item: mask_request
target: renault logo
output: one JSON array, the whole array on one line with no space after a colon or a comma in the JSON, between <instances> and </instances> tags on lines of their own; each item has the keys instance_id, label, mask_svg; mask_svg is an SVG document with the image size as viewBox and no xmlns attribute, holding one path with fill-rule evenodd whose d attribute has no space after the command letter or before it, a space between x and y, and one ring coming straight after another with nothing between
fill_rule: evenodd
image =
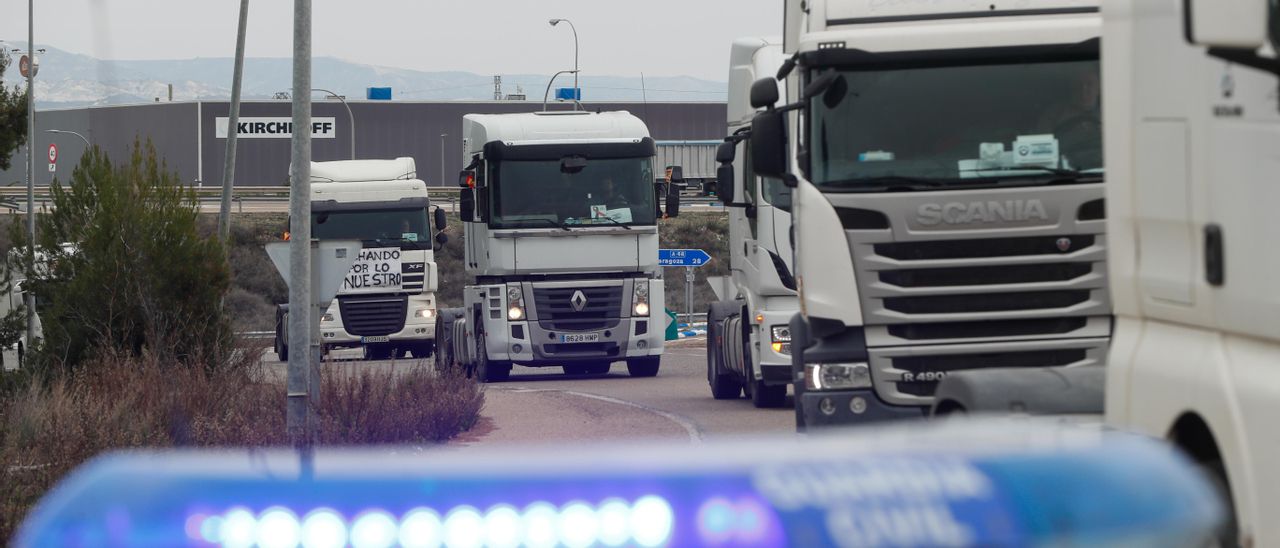
<instances>
[{"instance_id":1,"label":"renault logo","mask_svg":"<svg viewBox=\"0 0 1280 548\"><path fill-rule=\"evenodd\" d=\"M587 299L581 290L576 290L571 297L570 302L574 310L580 313L587 304Z\"/></svg>"}]
</instances>

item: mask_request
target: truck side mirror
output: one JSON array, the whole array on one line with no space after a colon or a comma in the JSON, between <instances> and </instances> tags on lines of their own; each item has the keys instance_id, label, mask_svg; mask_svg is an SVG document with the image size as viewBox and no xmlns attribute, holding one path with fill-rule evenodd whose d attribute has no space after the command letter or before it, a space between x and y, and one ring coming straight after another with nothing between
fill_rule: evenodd
<instances>
[{"instance_id":1,"label":"truck side mirror","mask_svg":"<svg viewBox=\"0 0 1280 548\"><path fill-rule=\"evenodd\" d=\"M720 144L717 149L715 160L718 163L724 164L733 162L736 157L736 143L729 141L727 141Z\"/></svg>"},{"instance_id":2,"label":"truck side mirror","mask_svg":"<svg viewBox=\"0 0 1280 548\"><path fill-rule=\"evenodd\" d=\"M459 203L459 217L464 222L474 222L475 196L474 194L475 190L471 188L465 188L460 192Z\"/></svg>"},{"instance_id":3,"label":"truck side mirror","mask_svg":"<svg viewBox=\"0 0 1280 548\"><path fill-rule=\"evenodd\" d=\"M762 78L755 81L750 88L749 99L750 104L754 109L771 108L777 103L779 97L777 81L772 78Z\"/></svg>"},{"instance_id":4,"label":"truck side mirror","mask_svg":"<svg viewBox=\"0 0 1280 548\"><path fill-rule=\"evenodd\" d=\"M666 216L670 218L678 217L680 206L680 187L674 184L665 185L667 189L667 193L665 203ZM676 167L676 173L678 173L680 168ZM673 181L675 180L673 175Z\"/></svg>"},{"instance_id":5,"label":"truck side mirror","mask_svg":"<svg viewBox=\"0 0 1280 548\"><path fill-rule=\"evenodd\" d=\"M1268 2L1261 0L1187 0L1184 6L1184 23L1185 39L1192 44L1222 48L1253 50L1263 46L1268 36L1268 26L1273 26L1271 36L1275 37L1275 21L1268 18Z\"/></svg>"},{"instance_id":6,"label":"truck side mirror","mask_svg":"<svg viewBox=\"0 0 1280 548\"><path fill-rule=\"evenodd\" d=\"M476 185L476 171L472 170L462 170L459 174L458 186L462 188L474 188Z\"/></svg>"},{"instance_id":7,"label":"truck side mirror","mask_svg":"<svg viewBox=\"0 0 1280 548\"><path fill-rule=\"evenodd\" d=\"M434 224L437 231L444 231L447 227L447 219L445 211L441 208L437 206L434 212Z\"/></svg>"},{"instance_id":8,"label":"truck side mirror","mask_svg":"<svg viewBox=\"0 0 1280 548\"><path fill-rule=\"evenodd\" d=\"M732 163L722 163L717 170L717 194L725 205L732 205L735 197L734 177L735 173Z\"/></svg>"},{"instance_id":9,"label":"truck side mirror","mask_svg":"<svg viewBox=\"0 0 1280 548\"><path fill-rule=\"evenodd\" d=\"M753 171L759 176L784 179L787 173L786 142L787 138L784 113L774 110L758 113L752 120L752 150L751 159Z\"/></svg>"}]
</instances>

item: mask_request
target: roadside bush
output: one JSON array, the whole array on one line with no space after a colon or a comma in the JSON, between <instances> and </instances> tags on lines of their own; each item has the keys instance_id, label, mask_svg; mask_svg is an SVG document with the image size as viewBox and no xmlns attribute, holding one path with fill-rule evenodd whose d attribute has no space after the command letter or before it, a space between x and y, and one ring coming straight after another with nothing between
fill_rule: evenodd
<instances>
[{"instance_id":1,"label":"roadside bush","mask_svg":"<svg viewBox=\"0 0 1280 548\"><path fill-rule=\"evenodd\" d=\"M707 276L720 276L729 274L729 228L727 215L722 213L684 212L678 217L661 221L659 227L660 247L675 249L703 249L713 258L708 264L694 269L695 277L693 292L693 312L698 313L705 312L709 304L717 299L707 280ZM664 271L665 307L682 314L686 312L685 275L683 267L665 267Z\"/></svg>"},{"instance_id":2,"label":"roadside bush","mask_svg":"<svg viewBox=\"0 0 1280 548\"><path fill-rule=\"evenodd\" d=\"M170 358L148 352L136 357L123 352L101 353L71 372L45 376L15 389L9 398L0 399L0 495L0 545L5 545L30 507L66 473L101 452L132 448L204 447L266 447L286 445L286 393L283 373L260 367L262 348L234 347L227 367L213 369L173 363ZM401 362L386 370L351 373L341 366L323 365L322 394L319 407L319 442L324 445L427 444L445 441L475 424L484 401L481 385L455 372L435 374L422 362Z\"/></svg>"},{"instance_id":3,"label":"roadside bush","mask_svg":"<svg viewBox=\"0 0 1280 548\"><path fill-rule=\"evenodd\" d=\"M147 350L170 353L181 363L198 358L205 367L214 367L225 358L232 344L231 329L220 302L228 289L230 276L222 246L215 238L199 236L196 198L158 158L153 144L135 142L128 162L114 165L98 147L85 152L66 186L55 179L50 188L51 210L37 219L36 259L23 253L10 254L10 266L27 274L27 288L35 294L43 327L43 351L36 354L33 361L44 368L72 368L86 360L92 352L121 352L138 357ZM10 235L16 248L26 246L26 235L16 225Z\"/></svg>"}]
</instances>

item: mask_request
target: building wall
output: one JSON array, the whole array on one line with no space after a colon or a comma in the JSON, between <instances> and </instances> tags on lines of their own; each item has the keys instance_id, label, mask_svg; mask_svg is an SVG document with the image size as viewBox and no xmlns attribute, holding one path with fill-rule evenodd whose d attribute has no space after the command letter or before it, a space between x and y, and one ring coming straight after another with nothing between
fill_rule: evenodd
<instances>
[{"instance_id":1,"label":"building wall","mask_svg":"<svg viewBox=\"0 0 1280 548\"><path fill-rule=\"evenodd\" d=\"M79 131L107 152L114 161L123 161L132 142L151 140L170 169L177 171L182 181L207 186L220 185L225 163L226 140L216 136L216 118L229 115L228 101L161 103L37 112L36 161L36 185L47 185L52 179L44 157L49 141L59 144L58 176L65 181L85 147L76 136L46 133L47 128ZM356 157L365 158L415 157L419 177L434 186L450 180L462 166L461 126L463 114L527 112L542 110L540 102L456 102L350 101L355 123ZM655 140L701 140L722 138L725 132L725 103L584 103L588 110L627 110L645 120ZM235 182L237 186L287 185L290 145L288 138L239 138ZM313 100L313 116L335 118L335 138L312 140L313 161L349 159L351 130L348 113L339 101ZM241 117L290 117L291 105L288 101L254 101L241 104ZM25 182L25 148L14 154L12 169L0 172L0 185ZM563 104L553 104L552 109L569 108Z\"/></svg>"}]
</instances>

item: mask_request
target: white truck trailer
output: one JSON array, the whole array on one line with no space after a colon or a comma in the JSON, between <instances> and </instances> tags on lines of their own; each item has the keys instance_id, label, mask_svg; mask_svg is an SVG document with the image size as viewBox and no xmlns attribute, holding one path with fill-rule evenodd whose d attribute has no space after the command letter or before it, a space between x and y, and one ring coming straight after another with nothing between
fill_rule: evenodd
<instances>
[{"instance_id":1,"label":"white truck trailer","mask_svg":"<svg viewBox=\"0 0 1280 548\"><path fill-rule=\"evenodd\" d=\"M1170 440L1216 479L1233 517L1219 533L1218 546L1280 546L1280 475L1272 464L1280 460L1280 441L1274 421L1280 414L1280 299L1274 283L1280 276L1280 218L1273 213L1280 200L1280 108L1277 104L1280 36L1280 17L1275 3L1262 0L1118 0L1104 4L1103 83L1106 140L1109 256L1116 324L1103 386L1106 424ZM1034 412L1064 387L1059 379L1030 378L1027 372L990 370L951 377L939 388L939 404L979 411L1007 410L1014 405ZM963 387L985 384L1019 387L1000 397L979 398Z\"/></svg>"},{"instance_id":2,"label":"white truck trailer","mask_svg":"<svg viewBox=\"0 0 1280 548\"><path fill-rule=\"evenodd\" d=\"M507 379L514 365L562 367L569 374L604 374L615 361L625 361L631 376L656 376L663 350L663 287L658 260L657 204L653 184L654 143L642 121L626 112L569 112L465 116L463 122L465 156L459 212L465 228L465 266L473 281L464 287L464 308L442 311L439 338L442 346L440 364L464 367L485 382Z\"/></svg>"},{"instance_id":3,"label":"white truck trailer","mask_svg":"<svg viewBox=\"0 0 1280 548\"><path fill-rule=\"evenodd\" d=\"M362 347L365 359L404 358L409 352L416 358L426 358L434 351L437 308L438 271L434 259L434 245L446 241L444 210L435 209L436 232L434 239L429 212L430 205L426 183L417 178L414 158L404 157L391 160L355 160L312 163L311 203L312 207L311 232L314 239L359 239L364 244L359 256L340 287L336 299L320 320L320 333L322 348ZM281 360L287 360L289 345L287 337L287 305L278 306L275 349Z\"/></svg>"},{"instance_id":4,"label":"white truck trailer","mask_svg":"<svg viewBox=\"0 0 1280 548\"><path fill-rule=\"evenodd\" d=\"M757 407L778 407L786 404L787 387L791 384L790 319L798 310L791 241L791 190L778 178L759 178L751 171L749 125L757 111L748 104L751 85L760 78L774 75L783 62L781 39L744 38L733 42L730 58L728 113L729 136L720 147L720 195L729 210L730 292L728 300L712 303L708 310L707 379L715 399L735 399L744 391Z\"/></svg>"},{"instance_id":5,"label":"white truck trailer","mask_svg":"<svg viewBox=\"0 0 1280 548\"><path fill-rule=\"evenodd\" d=\"M764 79L752 91L752 107L768 109L752 121L752 159L757 175L778 177L794 187L795 273L801 313L791 327L798 426L859 423L927 415L939 380L957 371L1001 366L1024 368L1097 365L1105 361L1112 324L1107 287L1101 124L1098 93L1101 22L1097 0L991 1L872 2L847 0L790 0L786 3L784 49L789 58L778 76L787 80L787 96L798 102L778 107L776 83Z\"/></svg>"}]
</instances>

